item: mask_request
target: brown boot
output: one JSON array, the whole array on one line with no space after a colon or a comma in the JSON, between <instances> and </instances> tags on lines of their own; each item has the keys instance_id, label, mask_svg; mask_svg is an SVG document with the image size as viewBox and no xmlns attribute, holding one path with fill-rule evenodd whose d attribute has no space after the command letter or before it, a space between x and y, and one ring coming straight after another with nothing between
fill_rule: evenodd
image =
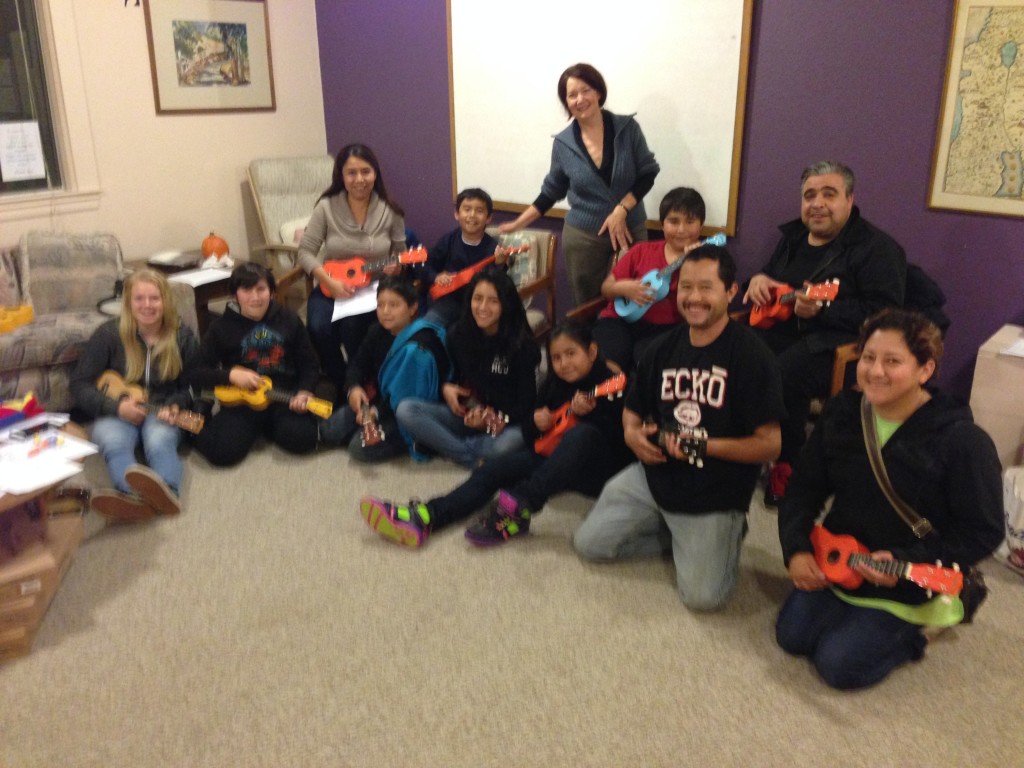
<instances>
[{"instance_id":1,"label":"brown boot","mask_svg":"<svg viewBox=\"0 0 1024 768\"><path fill-rule=\"evenodd\" d=\"M146 503L162 515L176 515L180 513L180 504L177 496L158 474L148 467L137 464L128 468L125 473L125 481L142 499Z\"/></svg>"}]
</instances>

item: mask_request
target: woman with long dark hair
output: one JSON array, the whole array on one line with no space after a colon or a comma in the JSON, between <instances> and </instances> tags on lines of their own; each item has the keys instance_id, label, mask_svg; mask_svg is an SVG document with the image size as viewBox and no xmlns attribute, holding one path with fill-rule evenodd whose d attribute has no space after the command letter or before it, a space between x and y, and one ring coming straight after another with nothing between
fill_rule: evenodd
<instances>
[{"instance_id":1,"label":"woman with long dark hair","mask_svg":"<svg viewBox=\"0 0 1024 768\"><path fill-rule=\"evenodd\" d=\"M408 399L399 404L396 414L400 426L411 435L417 445L472 468L481 461L523 447L520 423L532 413L536 392L536 369L540 359L539 348L530 330L521 300L512 281L500 268L488 267L474 276L468 287L467 301L461 317L448 335L447 345L455 370L454 379L443 387L445 403Z\"/></svg>"},{"instance_id":2,"label":"woman with long dark hair","mask_svg":"<svg viewBox=\"0 0 1024 768\"><path fill-rule=\"evenodd\" d=\"M299 245L298 263L313 278L316 285L309 298L307 309L307 324L324 373L340 388L345 380L345 357L340 350L343 345L348 358L353 356L375 317L376 281L364 288L354 289L345 282L331 277L324 269L324 262L361 257L369 261L379 261L406 249L404 211L388 194L377 158L368 146L356 143L344 146L336 156L331 183L318 200ZM352 302L350 312L340 307L341 318L335 319L338 302ZM383 268L385 273L392 274L400 272L398 264Z\"/></svg>"}]
</instances>

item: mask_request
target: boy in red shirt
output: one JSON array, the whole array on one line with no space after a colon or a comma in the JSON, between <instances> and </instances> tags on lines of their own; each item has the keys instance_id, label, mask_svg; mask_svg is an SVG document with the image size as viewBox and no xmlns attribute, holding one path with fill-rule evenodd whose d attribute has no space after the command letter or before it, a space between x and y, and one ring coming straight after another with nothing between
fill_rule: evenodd
<instances>
[{"instance_id":1,"label":"boy in red shirt","mask_svg":"<svg viewBox=\"0 0 1024 768\"><path fill-rule=\"evenodd\" d=\"M703 197L693 188L678 187L669 191L662 200L659 209L665 240L640 242L633 246L613 267L601 286L601 294L610 301L600 314L594 328L594 337L606 359L628 372L633 368L642 351L654 338L682 321L675 302L678 271L672 271L666 297L656 301L652 289L641 281L651 270L660 270L671 264L679 264L684 255L699 244L706 211ZM647 308L641 317L633 322L623 319L616 310L615 301L620 297Z\"/></svg>"}]
</instances>

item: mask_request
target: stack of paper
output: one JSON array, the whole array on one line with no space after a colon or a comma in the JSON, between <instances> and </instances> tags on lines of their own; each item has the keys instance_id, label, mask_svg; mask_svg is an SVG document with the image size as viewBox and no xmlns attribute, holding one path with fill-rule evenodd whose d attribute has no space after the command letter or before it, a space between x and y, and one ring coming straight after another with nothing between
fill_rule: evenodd
<instances>
[{"instance_id":1,"label":"stack of paper","mask_svg":"<svg viewBox=\"0 0 1024 768\"><path fill-rule=\"evenodd\" d=\"M0 492L18 495L49 487L82 471L81 459L98 451L96 446L55 429L47 429L19 442L10 442L0 445Z\"/></svg>"}]
</instances>

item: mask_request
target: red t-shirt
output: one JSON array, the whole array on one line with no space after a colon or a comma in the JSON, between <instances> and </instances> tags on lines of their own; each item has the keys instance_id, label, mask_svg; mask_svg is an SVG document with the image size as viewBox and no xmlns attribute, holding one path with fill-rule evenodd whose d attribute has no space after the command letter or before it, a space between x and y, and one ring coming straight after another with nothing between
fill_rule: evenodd
<instances>
[{"instance_id":1,"label":"red t-shirt","mask_svg":"<svg viewBox=\"0 0 1024 768\"><path fill-rule=\"evenodd\" d=\"M666 266L665 253L665 241L643 241L634 245L614 266L611 271L616 280L627 280L640 279L650 271L662 269ZM671 276L669 293L666 297L650 306L645 314L637 322L666 325L675 324L682 322L676 303L676 292L679 273L677 269ZM611 300L598 316L604 318L612 318L619 317Z\"/></svg>"}]
</instances>

